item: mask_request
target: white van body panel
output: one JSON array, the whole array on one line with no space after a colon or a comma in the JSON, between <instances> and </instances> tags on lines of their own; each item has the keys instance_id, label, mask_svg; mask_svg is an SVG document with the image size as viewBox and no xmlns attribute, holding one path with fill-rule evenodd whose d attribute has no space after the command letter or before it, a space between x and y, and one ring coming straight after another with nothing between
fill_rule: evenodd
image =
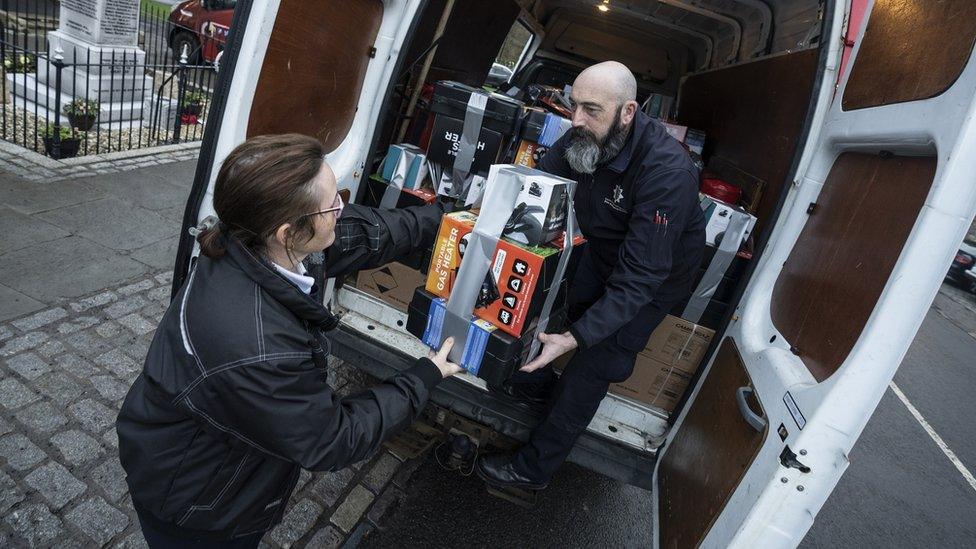
<instances>
[{"instance_id":1,"label":"white van body panel","mask_svg":"<svg viewBox=\"0 0 976 549\"><path fill-rule=\"evenodd\" d=\"M248 118L246 114L250 112L254 95L262 66L261 62L237 63L228 94L227 103L227 113L237 113L237 116L224 115L222 122L214 154L215 161L205 196L201 204L197 222L215 213L213 206L213 188L220 165L233 148L245 140ZM279 1L266 1L252 4L249 20L241 46L239 59L264 60L279 5ZM199 246L195 243L193 256L199 254Z\"/></svg>"},{"instance_id":2,"label":"white van body panel","mask_svg":"<svg viewBox=\"0 0 976 549\"><path fill-rule=\"evenodd\" d=\"M849 464L849 453L891 381L936 294L949 264L976 211L976 191L972 174L976 172L976 53L972 54L959 79L944 93L934 98L844 112L841 104L848 75L834 96L833 88L842 41L833 40L811 138L803 155L795 186L790 192L767 249L752 278L726 335L734 339L765 410L771 431L781 423L791 428L787 443L811 473L779 465L780 440L772 433L705 538L702 547L796 547ZM819 384L772 323L770 310L774 285L808 218L807 207L816 201L836 158L844 151L877 152L883 150L907 156L938 154L938 166L931 190L887 284L861 336L838 371ZM806 422L799 430L784 400L789 392ZM844 10L836 11L830 36L839 36L845 19ZM673 439L690 407L686 407L668 438ZM860 40L847 71L856 64ZM865 17L859 36L863 36L869 17Z\"/></svg>"}]
</instances>

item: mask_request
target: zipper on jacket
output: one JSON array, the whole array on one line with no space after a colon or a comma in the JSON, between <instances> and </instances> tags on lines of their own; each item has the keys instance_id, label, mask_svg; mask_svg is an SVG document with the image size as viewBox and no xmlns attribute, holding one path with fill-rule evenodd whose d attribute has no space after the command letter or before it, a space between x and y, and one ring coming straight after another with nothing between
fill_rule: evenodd
<instances>
[{"instance_id":1,"label":"zipper on jacket","mask_svg":"<svg viewBox=\"0 0 976 549\"><path fill-rule=\"evenodd\" d=\"M327 382L328 376L328 357L331 350L331 343L318 327L310 326L306 321L306 330L310 337L308 344L311 350L313 363L319 372L320 378L323 382Z\"/></svg>"},{"instance_id":2,"label":"zipper on jacket","mask_svg":"<svg viewBox=\"0 0 976 549\"><path fill-rule=\"evenodd\" d=\"M592 230L592 224L593 212L595 208L592 195L594 187L594 178L593 174L586 174L583 179L586 182L584 195L585 202L584 203L586 210L586 226ZM582 226L582 221L580 221L580 222Z\"/></svg>"}]
</instances>

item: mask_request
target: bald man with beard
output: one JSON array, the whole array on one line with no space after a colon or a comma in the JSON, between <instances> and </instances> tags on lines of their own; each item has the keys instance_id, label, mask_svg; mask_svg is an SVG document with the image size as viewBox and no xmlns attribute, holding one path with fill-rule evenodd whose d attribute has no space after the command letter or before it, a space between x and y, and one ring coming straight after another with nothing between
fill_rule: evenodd
<instances>
[{"instance_id":1,"label":"bald man with beard","mask_svg":"<svg viewBox=\"0 0 976 549\"><path fill-rule=\"evenodd\" d=\"M571 96L573 107L572 128L551 148L538 167L544 171L577 181L575 204L578 222L587 243L574 254L573 274L569 284L569 330L563 333L538 335L544 347L538 357L523 367L505 388L512 397L548 401L546 416L533 432L528 443L513 454L492 454L481 457L476 467L480 478L496 486L539 490L545 488L595 414L611 383L623 382L632 375L637 353L644 348L651 333L676 304L688 296L700 264L705 243L705 220L698 203L699 172L682 146L667 134L662 125L638 110L636 81L629 68L613 60L588 67L575 79ZM575 353L557 380L548 363L573 349Z\"/></svg>"}]
</instances>

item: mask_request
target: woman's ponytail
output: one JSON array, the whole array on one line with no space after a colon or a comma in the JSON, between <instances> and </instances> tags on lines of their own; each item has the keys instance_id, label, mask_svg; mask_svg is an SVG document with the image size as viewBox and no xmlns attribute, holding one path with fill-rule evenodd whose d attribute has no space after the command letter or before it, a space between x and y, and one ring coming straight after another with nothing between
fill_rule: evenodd
<instances>
[{"instance_id":1,"label":"woman's ponytail","mask_svg":"<svg viewBox=\"0 0 976 549\"><path fill-rule=\"evenodd\" d=\"M201 249L202 254L212 259L216 259L224 255L226 251L224 244L223 231L222 232L223 224L219 222L210 227L200 230L196 237Z\"/></svg>"}]
</instances>

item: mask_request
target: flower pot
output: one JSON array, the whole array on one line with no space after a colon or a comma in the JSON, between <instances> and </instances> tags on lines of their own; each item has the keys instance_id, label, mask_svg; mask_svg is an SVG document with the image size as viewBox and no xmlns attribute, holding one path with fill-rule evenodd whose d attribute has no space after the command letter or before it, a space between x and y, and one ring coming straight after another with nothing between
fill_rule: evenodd
<instances>
[{"instance_id":1,"label":"flower pot","mask_svg":"<svg viewBox=\"0 0 976 549\"><path fill-rule=\"evenodd\" d=\"M193 115L198 116L201 114L203 106L201 103L191 103L189 104L181 105L180 110L180 115Z\"/></svg>"},{"instance_id":2,"label":"flower pot","mask_svg":"<svg viewBox=\"0 0 976 549\"><path fill-rule=\"evenodd\" d=\"M72 127L82 131L88 131L93 127L97 119L98 115L97 113L91 113L87 114L68 114L67 116Z\"/></svg>"},{"instance_id":3,"label":"flower pot","mask_svg":"<svg viewBox=\"0 0 976 549\"><path fill-rule=\"evenodd\" d=\"M71 158L76 156L79 150L81 140L77 138L62 139L60 143L60 155L55 156L54 151L54 139L50 137L44 137L43 140L45 146L45 150L48 156L56 159Z\"/></svg>"}]
</instances>

